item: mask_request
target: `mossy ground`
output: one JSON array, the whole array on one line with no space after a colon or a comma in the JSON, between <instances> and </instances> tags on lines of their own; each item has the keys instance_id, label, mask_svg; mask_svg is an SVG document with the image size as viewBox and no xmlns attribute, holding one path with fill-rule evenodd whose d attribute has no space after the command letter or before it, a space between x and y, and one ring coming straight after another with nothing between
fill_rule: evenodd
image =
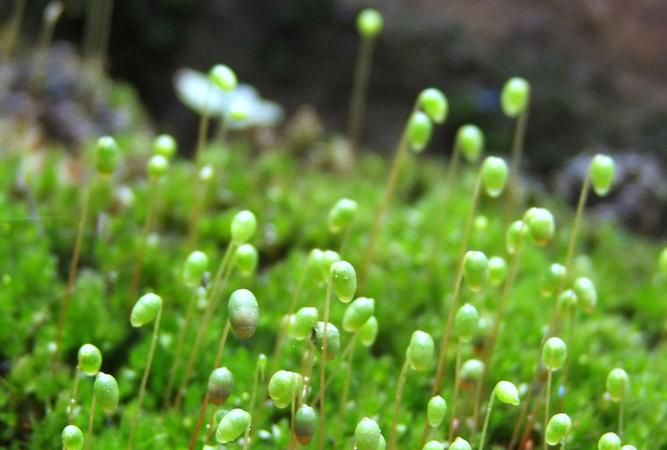
<instances>
[{"instance_id":1,"label":"mossy ground","mask_svg":"<svg viewBox=\"0 0 667 450\"><path fill-rule=\"evenodd\" d=\"M97 413L94 449L121 449L125 446L150 339L150 330L130 328L129 311L136 299L129 297L130 281L149 201L158 203L159 218L155 234L148 242L140 292L152 290L164 297L163 325L137 433L136 448L187 448L227 311L222 307L210 327L181 411L161 410L175 340L191 293L177 281L187 252L185 238L193 195L193 164L183 159L175 160L155 199L151 199L143 168L151 143L144 133L118 137L124 154L121 168L110 180L95 179L91 214L86 230L79 274L64 333L60 365L52 371L50 348L54 338L81 205L82 185L64 182L61 170L65 154L57 150L46 151L42 168L27 165L26 151L7 147L0 159L0 355L3 362L0 395L0 442L6 448L59 448L79 345L90 342L101 348L104 358L102 370L117 377L122 394L119 412L107 418ZM212 145L206 156L217 172L208 190L208 209L199 224L199 248L208 254L215 268L229 239L229 220L239 209L250 209L259 217L259 232L252 242L260 250L260 267L253 278L233 274L224 296L240 286L254 291L260 303L260 321L256 335L247 342L231 338L222 362L234 373L236 386L225 407L247 407L258 353L267 353L270 367L298 370L303 346L291 340L281 362L271 360L279 326L304 267L308 252L314 247L338 249L341 240L327 231L327 211L341 196L355 199L361 207L341 256L359 266L388 169L387 161L374 154L362 155L349 171L334 171L325 163L294 155L286 147L254 153L242 140L231 146ZM567 447L573 450L593 447L602 433L616 430L617 405L605 397L605 377L612 367L622 366L631 376L623 441L641 448L666 448L667 391L663 385L667 371L665 279L655 275L658 246L615 226L586 217L578 246L575 271L593 278L599 293L598 308L590 315L578 313L568 343L569 374L565 386L560 387L560 372L555 375L556 392L552 412L568 412L575 423ZM447 197L444 190L445 167L437 161L411 156L400 179L366 286L358 294L375 298L380 331L373 348L356 350L350 396L343 421L336 420L343 381L341 361L330 362L327 419L333 448L351 448L354 425L365 416L375 417L388 434L396 382L410 334L416 329L426 330L439 342L449 295L453 288L461 237L474 181L474 166L463 170ZM527 244L503 323L486 390L503 378L519 384L530 383L554 299L540 296L540 277L550 262L563 262L573 214L557 200L531 195L524 206L546 206L556 213L557 237L546 249ZM418 448L434 371L409 374L399 421L407 427L399 442L401 448ZM505 257L505 199L484 199L478 211L489 219L487 227L473 230L470 248ZM290 412L268 405L256 426L272 434L261 433L251 448L287 448ZM490 445L506 446L520 410L498 405L491 419ZM490 328L501 289L490 286L477 295L463 290L463 300L477 305ZM83 379L74 423L85 431L92 379ZM301 306L322 306L324 285L307 276ZM458 410L470 416L474 394L473 386L463 386ZM452 395L454 344L442 395L449 401ZM464 352L464 359L482 354L484 331ZM339 325L345 307L336 301L332 308L332 322ZM464 425L460 434L475 444L480 436ZM541 444L540 413L532 434L536 446ZM135 196L129 205L117 197L127 187ZM435 251L436 230L442 224L443 246ZM197 330L189 329L189 343ZM343 346L351 337L343 332Z\"/></svg>"}]
</instances>

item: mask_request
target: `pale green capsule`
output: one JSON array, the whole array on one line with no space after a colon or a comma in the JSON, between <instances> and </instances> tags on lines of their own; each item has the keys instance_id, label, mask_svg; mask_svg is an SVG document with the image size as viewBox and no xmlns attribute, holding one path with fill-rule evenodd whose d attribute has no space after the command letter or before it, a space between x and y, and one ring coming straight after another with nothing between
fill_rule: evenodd
<instances>
[{"instance_id":1,"label":"pale green capsule","mask_svg":"<svg viewBox=\"0 0 667 450\"><path fill-rule=\"evenodd\" d=\"M448 111L448 104L446 96L442 92L442 91L436 88L427 88L422 91L419 96L418 101L421 108L435 124L442 124L446 119Z\"/></svg>"},{"instance_id":2,"label":"pale green capsule","mask_svg":"<svg viewBox=\"0 0 667 450\"><path fill-rule=\"evenodd\" d=\"M475 336L478 330L479 324L479 314L477 310L473 305L466 303L460 307L456 314L454 330L460 341L466 343L471 341Z\"/></svg>"},{"instance_id":3,"label":"pale green capsule","mask_svg":"<svg viewBox=\"0 0 667 450\"><path fill-rule=\"evenodd\" d=\"M166 134L161 134L156 137L153 143L153 150L154 154L163 156L168 159L172 159L176 153L178 148L176 140L170 135Z\"/></svg>"},{"instance_id":4,"label":"pale green capsule","mask_svg":"<svg viewBox=\"0 0 667 450\"><path fill-rule=\"evenodd\" d=\"M234 261L236 266L241 274L248 276L254 272L258 264L259 256L256 248L252 244L246 243L239 246L236 250L234 256Z\"/></svg>"},{"instance_id":5,"label":"pale green capsule","mask_svg":"<svg viewBox=\"0 0 667 450\"><path fill-rule=\"evenodd\" d=\"M357 17L357 29L361 36L367 39L372 39L379 35L383 28L383 18L380 12L379 13L376 9L368 8L361 11Z\"/></svg>"},{"instance_id":6,"label":"pale green capsule","mask_svg":"<svg viewBox=\"0 0 667 450\"><path fill-rule=\"evenodd\" d=\"M464 278L469 289L474 292L477 292L481 290L486 282L488 275L488 260L486 256L483 252L475 251L468 251L464 257L464 264L463 268Z\"/></svg>"},{"instance_id":7,"label":"pale green capsule","mask_svg":"<svg viewBox=\"0 0 667 450\"><path fill-rule=\"evenodd\" d=\"M298 441L301 445L305 445L309 444L317 429L317 423L318 415L314 408L304 404L300 406L295 415L294 426L294 433Z\"/></svg>"},{"instance_id":8,"label":"pale green capsule","mask_svg":"<svg viewBox=\"0 0 667 450\"><path fill-rule=\"evenodd\" d=\"M598 442L598 450L621 450L621 440L618 435L612 432L609 432L602 435Z\"/></svg>"},{"instance_id":9,"label":"pale green capsule","mask_svg":"<svg viewBox=\"0 0 667 450\"><path fill-rule=\"evenodd\" d=\"M444 450L444 444L440 442L435 440L431 440L426 443L422 449L423 450Z\"/></svg>"},{"instance_id":10,"label":"pale green capsule","mask_svg":"<svg viewBox=\"0 0 667 450\"><path fill-rule=\"evenodd\" d=\"M84 442L84 437L83 433L80 428L74 425L68 425L63 429L61 437L62 437L63 450L79 450L83 448Z\"/></svg>"},{"instance_id":11,"label":"pale green capsule","mask_svg":"<svg viewBox=\"0 0 667 450\"><path fill-rule=\"evenodd\" d=\"M449 450L472 450L470 445L469 442L464 439L460 437L457 437L452 443L449 448Z\"/></svg>"},{"instance_id":12,"label":"pale green capsule","mask_svg":"<svg viewBox=\"0 0 667 450\"><path fill-rule=\"evenodd\" d=\"M564 341L557 337L551 337L544 343L542 354L542 361L546 368L551 371L559 370L564 364L567 354L567 347Z\"/></svg>"},{"instance_id":13,"label":"pale green capsule","mask_svg":"<svg viewBox=\"0 0 667 450\"><path fill-rule=\"evenodd\" d=\"M493 198L500 196L506 186L509 170L505 161L501 158L490 156L483 161L481 168L481 179L482 185L488 195Z\"/></svg>"},{"instance_id":14,"label":"pale green capsule","mask_svg":"<svg viewBox=\"0 0 667 450\"><path fill-rule=\"evenodd\" d=\"M251 425L251 416L247 411L237 408L230 411L222 417L216 431L216 440L220 443L225 444L233 441L242 436Z\"/></svg>"},{"instance_id":15,"label":"pale green capsule","mask_svg":"<svg viewBox=\"0 0 667 450\"><path fill-rule=\"evenodd\" d=\"M527 235L528 231L527 227L523 221L517 220L512 223L508 228L506 234L505 243L507 252L512 256L516 251L525 236Z\"/></svg>"},{"instance_id":16,"label":"pale green capsule","mask_svg":"<svg viewBox=\"0 0 667 450\"><path fill-rule=\"evenodd\" d=\"M430 426L433 428L439 427L442 423L446 414L447 410L447 403L444 398L438 395L432 397L429 401L427 405L427 420Z\"/></svg>"},{"instance_id":17,"label":"pale green capsule","mask_svg":"<svg viewBox=\"0 0 667 450\"><path fill-rule=\"evenodd\" d=\"M259 318L259 309L257 300L253 293L246 289L238 289L231 294L228 303L228 315L232 328L237 336L241 339L247 339L254 336Z\"/></svg>"},{"instance_id":18,"label":"pale green capsule","mask_svg":"<svg viewBox=\"0 0 667 450\"><path fill-rule=\"evenodd\" d=\"M333 291L342 302L347 303L352 300L356 291L357 283L356 273L353 266L348 261L338 261L331 264L330 274Z\"/></svg>"},{"instance_id":19,"label":"pale green capsule","mask_svg":"<svg viewBox=\"0 0 667 450\"><path fill-rule=\"evenodd\" d=\"M132 327L140 327L154 320L162 307L162 298L154 293L148 293L139 298L139 299L134 306L131 312L130 320Z\"/></svg>"},{"instance_id":20,"label":"pale green capsule","mask_svg":"<svg viewBox=\"0 0 667 450\"><path fill-rule=\"evenodd\" d=\"M606 387L613 401L619 402L622 401L629 385L629 377L626 371L621 368L614 368L609 373L606 382Z\"/></svg>"},{"instance_id":21,"label":"pale green capsule","mask_svg":"<svg viewBox=\"0 0 667 450\"><path fill-rule=\"evenodd\" d=\"M237 86L238 81L235 72L231 68L222 64L218 64L213 66L209 72L209 78L213 83L217 87L221 90L225 92L229 92L235 90Z\"/></svg>"},{"instance_id":22,"label":"pale green capsule","mask_svg":"<svg viewBox=\"0 0 667 450\"><path fill-rule=\"evenodd\" d=\"M358 334L360 341L365 347L369 347L373 345L377 336L379 325L377 320L375 316L370 317L364 325L359 329Z\"/></svg>"},{"instance_id":23,"label":"pale green capsule","mask_svg":"<svg viewBox=\"0 0 667 450\"><path fill-rule=\"evenodd\" d=\"M117 380L112 376L103 372L99 372L96 377L93 388L96 402L106 414L111 414L116 410L119 400L119 390Z\"/></svg>"},{"instance_id":24,"label":"pale green capsule","mask_svg":"<svg viewBox=\"0 0 667 450\"><path fill-rule=\"evenodd\" d=\"M597 304L597 292L594 284L588 277L578 277L573 284L573 290L577 296L578 302L581 306L582 310L587 313L591 313L595 308Z\"/></svg>"},{"instance_id":25,"label":"pale green capsule","mask_svg":"<svg viewBox=\"0 0 667 450\"><path fill-rule=\"evenodd\" d=\"M594 190L598 196L606 196L609 192L612 186L615 172L615 164L613 159L606 155L598 154L592 159L590 167L590 177Z\"/></svg>"},{"instance_id":26,"label":"pale green capsule","mask_svg":"<svg viewBox=\"0 0 667 450\"><path fill-rule=\"evenodd\" d=\"M104 136L98 139L96 149L96 169L99 174L106 175L111 175L118 165L119 159L119 149L115 139L109 136Z\"/></svg>"},{"instance_id":27,"label":"pale green capsule","mask_svg":"<svg viewBox=\"0 0 667 450\"><path fill-rule=\"evenodd\" d=\"M237 244L242 244L250 240L255 233L257 226L257 220L255 216L251 211L243 210L236 214L233 219L231 225L231 229L230 229L232 241Z\"/></svg>"},{"instance_id":28,"label":"pale green capsule","mask_svg":"<svg viewBox=\"0 0 667 450\"><path fill-rule=\"evenodd\" d=\"M570 417L567 414L561 413L553 416L548 422L545 434L545 440L550 445L554 445L564 441L571 428L572 424Z\"/></svg>"},{"instance_id":29,"label":"pale green capsule","mask_svg":"<svg viewBox=\"0 0 667 450\"><path fill-rule=\"evenodd\" d=\"M340 335L339 331L332 323L328 323L326 327L327 341L327 360L332 360L340 353ZM323 321L319 321L316 326L313 335L314 345L321 350L323 349L323 339L325 326Z\"/></svg>"},{"instance_id":30,"label":"pale green capsule","mask_svg":"<svg viewBox=\"0 0 667 450\"><path fill-rule=\"evenodd\" d=\"M504 403L516 406L520 404L520 400L518 391L515 385L508 381L499 381L493 390L498 400Z\"/></svg>"},{"instance_id":31,"label":"pale green capsule","mask_svg":"<svg viewBox=\"0 0 667 450\"><path fill-rule=\"evenodd\" d=\"M483 375L484 369L484 363L477 359L469 359L463 363L461 367L460 376L462 380L472 382L479 381Z\"/></svg>"},{"instance_id":32,"label":"pale green capsule","mask_svg":"<svg viewBox=\"0 0 667 450\"><path fill-rule=\"evenodd\" d=\"M102 355L99 349L95 346L91 344L85 344L79 349L78 356L78 366L81 371L87 375L94 376L99 372L102 364Z\"/></svg>"},{"instance_id":33,"label":"pale green capsule","mask_svg":"<svg viewBox=\"0 0 667 450\"><path fill-rule=\"evenodd\" d=\"M147 164L147 174L151 180L156 181L160 179L166 175L168 171L169 167L169 162L167 158L161 155L152 155Z\"/></svg>"},{"instance_id":34,"label":"pale green capsule","mask_svg":"<svg viewBox=\"0 0 667 450\"><path fill-rule=\"evenodd\" d=\"M356 201L344 198L336 202L330 211L328 217L328 228L333 233L339 233L349 227L354 220L358 209L358 205Z\"/></svg>"},{"instance_id":35,"label":"pale green capsule","mask_svg":"<svg viewBox=\"0 0 667 450\"><path fill-rule=\"evenodd\" d=\"M294 372L282 370L278 370L270 379L268 389L270 397L278 408L285 408L290 404L295 394L301 389L302 383L302 379L300 375Z\"/></svg>"},{"instance_id":36,"label":"pale green capsule","mask_svg":"<svg viewBox=\"0 0 667 450\"><path fill-rule=\"evenodd\" d=\"M214 369L208 379L207 391L210 402L215 405L222 405L232 392L234 384L233 374L225 367L223 367Z\"/></svg>"},{"instance_id":37,"label":"pale green capsule","mask_svg":"<svg viewBox=\"0 0 667 450\"><path fill-rule=\"evenodd\" d=\"M188 286L195 287L200 285L203 277L209 266L209 260L206 254L200 251L194 251L187 257L183 270L183 279Z\"/></svg>"},{"instance_id":38,"label":"pale green capsule","mask_svg":"<svg viewBox=\"0 0 667 450\"><path fill-rule=\"evenodd\" d=\"M507 275L508 268L505 259L499 256L494 256L489 259L488 264L488 277L491 285L497 286L503 283Z\"/></svg>"},{"instance_id":39,"label":"pale green capsule","mask_svg":"<svg viewBox=\"0 0 667 450\"><path fill-rule=\"evenodd\" d=\"M564 266L557 263L552 263L542 277L540 289L542 296L548 297L557 293L559 289L563 284L566 274L566 270Z\"/></svg>"},{"instance_id":40,"label":"pale green capsule","mask_svg":"<svg viewBox=\"0 0 667 450\"><path fill-rule=\"evenodd\" d=\"M502 90L501 97L501 106L504 113L507 117L514 118L526 111L530 100L530 85L525 79L518 77L513 77L506 82Z\"/></svg>"},{"instance_id":41,"label":"pale green capsule","mask_svg":"<svg viewBox=\"0 0 667 450\"><path fill-rule=\"evenodd\" d=\"M373 316L375 309L375 303L374 299L363 297L359 297L352 302L347 308L343 317L343 330L350 332L354 332L358 330Z\"/></svg>"},{"instance_id":42,"label":"pale green capsule","mask_svg":"<svg viewBox=\"0 0 667 450\"><path fill-rule=\"evenodd\" d=\"M380 443L380 439L381 433L379 425L373 420L366 417L359 422L355 429L354 435L355 445L357 450L377 450Z\"/></svg>"},{"instance_id":43,"label":"pale green capsule","mask_svg":"<svg viewBox=\"0 0 667 450\"><path fill-rule=\"evenodd\" d=\"M484 135L480 128L475 125L467 124L460 127L457 133L456 138L455 148L460 151L464 158L471 163L475 162L479 159L484 147Z\"/></svg>"},{"instance_id":44,"label":"pale green capsule","mask_svg":"<svg viewBox=\"0 0 667 450\"><path fill-rule=\"evenodd\" d=\"M412 115L408 123L406 133L407 131L407 138L411 149L416 152L421 152L428 144L431 138L433 127L431 120L428 115L420 111L416 111Z\"/></svg>"},{"instance_id":45,"label":"pale green capsule","mask_svg":"<svg viewBox=\"0 0 667 450\"><path fill-rule=\"evenodd\" d=\"M298 340L302 340L307 338L311 335L318 320L318 312L317 308L311 307L304 307L299 309L289 323L289 334L294 338Z\"/></svg>"},{"instance_id":46,"label":"pale green capsule","mask_svg":"<svg viewBox=\"0 0 667 450\"><path fill-rule=\"evenodd\" d=\"M535 243L541 246L545 246L553 239L555 232L555 221L552 213L548 210L544 208L532 208L526 213L525 222L528 228L528 232Z\"/></svg>"},{"instance_id":47,"label":"pale green capsule","mask_svg":"<svg viewBox=\"0 0 667 450\"><path fill-rule=\"evenodd\" d=\"M434 350L435 346L431 335L420 330L415 330L412 335L406 353L406 358L415 370L422 371L429 369L432 365L434 360Z\"/></svg>"}]
</instances>

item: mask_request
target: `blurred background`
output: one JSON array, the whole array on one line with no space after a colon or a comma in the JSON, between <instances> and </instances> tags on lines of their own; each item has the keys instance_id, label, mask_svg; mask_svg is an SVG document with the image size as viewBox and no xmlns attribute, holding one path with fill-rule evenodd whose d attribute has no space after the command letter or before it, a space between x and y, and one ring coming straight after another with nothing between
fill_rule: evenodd
<instances>
[{"instance_id":1,"label":"blurred background","mask_svg":"<svg viewBox=\"0 0 667 450\"><path fill-rule=\"evenodd\" d=\"M486 132L489 151L508 153L513 125L500 111L497 97L506 78L519 75L531 81L533 95L526 141L526 170L540 186L573 198L577 187L569 188L583 170L585 158L571 159L575 154L603 151L617 156L620 188L603 210L644 233L661 233L667 223L662 205L667 197L667 184L662 168L667 161L667 3L663 0L555 0L541 3L530 0L391 0L379 1L321 0L115 0L105 68L112 77L133 86L148 112L149 125L157 131L173 133L180 140L182 153L193 149L198 117L179 102L172 83L175 71L186 66L206 72L214 63L224 63L235 69L241 80L255 86L263 96L282 104L286 116L278 132L305 118L303 106L309 106L306 122L323 136L345 132L354 67L359 43L354 21L360 9L373 6L384 14L385 28L376 46L369 90L364 145L373 151L391 153L417 92L430 85L443 89L449 98L451 111L446 126L439 128L429 151L435 158L448 156L456 128L464 123L478 123ZM81 51L88 0L64 0L65 10L54 31L58 62ZM27 0L17 60L36 46L47 0ZM4 83L0 108L5 115L22 108L12 92L12 83ZM0 19L7 24L17 0L0 1ZM52 139L69 140L55 132ZM56 117L55 123L73 121Z\"/></svg>"}]
</instances>

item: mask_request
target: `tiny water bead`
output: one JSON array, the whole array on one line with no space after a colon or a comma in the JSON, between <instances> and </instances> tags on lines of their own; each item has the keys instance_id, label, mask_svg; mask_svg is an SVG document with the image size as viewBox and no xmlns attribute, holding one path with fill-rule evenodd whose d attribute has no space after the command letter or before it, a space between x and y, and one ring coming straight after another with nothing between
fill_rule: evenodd
<instances>
[{"instance_id":1,"label":"tiny water bead","mask_svg":"<svg viewBox=\"0 0 667 450\"><path fill-rule=\"evenodd\" d=\"M368 39L374 38L380 34L383 28L383 17L377 10L370 8L362 10L358 15L357 20L357 29L361 36Z\"/></svg>"}]
</instances>

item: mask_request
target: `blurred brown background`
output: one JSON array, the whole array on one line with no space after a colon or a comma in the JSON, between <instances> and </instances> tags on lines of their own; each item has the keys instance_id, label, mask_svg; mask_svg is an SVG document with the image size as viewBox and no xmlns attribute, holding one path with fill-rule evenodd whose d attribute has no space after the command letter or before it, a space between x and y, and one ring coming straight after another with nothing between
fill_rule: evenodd
<instances>
[{"instance_id":1,"label":"blurred brown background","mask_svg":"<svg viewBox=\"0 0 667 450\"><path fill-rule=\"evenodd\" d=\"M527 136L527 169L551 180L566 167L570 156L583 152L600 150L628 157L625 183L636 187L627 204L662 200L667 190L658 164L667 160L667 1L659 0L425 0L351 1L347 0L115 0L108 66L111 75L134 84L152 116L157 130L174 132L185 143L193 141L197 118L177 101L172 85L173 71L184 66L205 70L218 61L232 66L243 80L256 86L265 97L279 101L286 109L288 118L302 104L314 105L328 130L344 130L358 41L354 23L357 12L363 7L374 6L385 15L385 28L376 49L370 86L365 142L374 150L390 152L415 95L429 84L443 89L450 99L451 111L447 125L438 131L431 153L448 154L455 128L466 122L478 123L487 133L488 147L497 152L508 151L513 124L499 112L498 95L503 82L510 76L523 76L532 82L533 98ZM65 16L58 26L55 36L81 45L85 0L67 0ZM23 36L36 36L45 0L30 0Z\"/></svg>"}]
</instances>

